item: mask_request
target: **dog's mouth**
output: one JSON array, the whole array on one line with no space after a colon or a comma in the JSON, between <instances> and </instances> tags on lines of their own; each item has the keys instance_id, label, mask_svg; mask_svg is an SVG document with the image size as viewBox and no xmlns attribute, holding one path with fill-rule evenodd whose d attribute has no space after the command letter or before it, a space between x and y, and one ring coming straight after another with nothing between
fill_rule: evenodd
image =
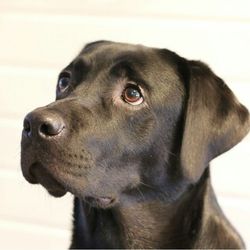
<instances>
[{"instance_id":1,"label":"dog's mouth","mask_svg":"<svg viewBox=\"0 0 250 250\"><path fill-rule=\"evenodd\" d=\"M116 199L113 197L108 197L104 196L100 197L87 196L86 198L85 196L85 201L87 202L92 206L102 208L107 208L111 207L116 203Z\"/></svg>"},{"instance_id":2,"label":"dog's mouth","mask_svg":"<svg viewBox=\"0 0 250 250\"><path fill-rule=\"evenodd\" d=\"M74 194L74 190L69 190L64 187L64 185L59 182L58 178L55 178L50 171L46 170L48 169L40 163L36 162L31 165L28 176L26 174L25 177L30 183L35 184L41 184L49 193L50 194L55 197L61 197L63 196L69 191L73 194L79 196L79 192ZM91 191L91 195L86 194L82 196L80 195L90 206L105 209L114 206L117 200L115 197L107 196L98 196L92 192Z\"/></svg>"},{"instance_id":3,"label":"dog's mouth","mask_svg":"<svg viewBox=\"0 0 250 250\"><path fill-rule=\"evenodd\" d=\"M60 197L64 196L67 192L67 191L62 184L57 181L53 176L42 164L38 163L34 163L30 168L30 176L25 178L31 183L36 184L40 184L44 187L45 187L48 192L55 197Z\"/></svg>"}]
</instances>

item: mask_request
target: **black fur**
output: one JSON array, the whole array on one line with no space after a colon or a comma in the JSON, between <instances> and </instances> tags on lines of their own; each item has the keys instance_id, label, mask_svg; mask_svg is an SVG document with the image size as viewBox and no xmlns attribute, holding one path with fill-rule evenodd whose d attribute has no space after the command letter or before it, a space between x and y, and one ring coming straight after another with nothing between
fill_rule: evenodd
<instances>
[{"instance_id":1,"label":"black fur","mask_svg":"<svg viewBox=\"0 0 250 250\"><path fill-rule=\"evenodd\" d=\"M198 61L190 61L168 50L151 48L139 45L124 44L105 41L99 41L87 45L80 53L61 73L60 77L70 77L70 86L62 93L57 86L57 100L49 105L35 110L28 114L25 119L22 141L21 163L24 176L30 183L41 183L53 196L62 196L68 191L74 195L74 221L71 248L243 248L244 245L239 235L226 219L218 204L210 182L208 162L233 147L248 133L250 127L249 114L246 108L240 104L221 78L216 76L207 65ZM128 84L139 87L144 97L143 103L136 106L124 102L124 90Z\"/></svg>"}]
</instances>

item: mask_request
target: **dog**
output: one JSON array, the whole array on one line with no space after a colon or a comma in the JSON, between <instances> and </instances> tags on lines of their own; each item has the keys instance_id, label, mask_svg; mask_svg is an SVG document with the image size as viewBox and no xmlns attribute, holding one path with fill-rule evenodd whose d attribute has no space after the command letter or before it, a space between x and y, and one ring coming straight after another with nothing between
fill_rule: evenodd
<instances>
[{"instance_id":1,"label":"dog","mask_svg":"<svg viewBox=\"0 0 250 250\"><path fill-rule=\"evenodd\" d=\"M169 50L108 41L96 41L85 46L79 54L59 75L56 91L56 101L44 107L38 108L28 114L24 120L21 145L21 165L23 174L27 181L34 184L39 183L53 196L60 197L69 192L74 195L73 230L70 248L235 248L244 248L244 244L240 236L226 218L217 202L210 180L209 161L232 148L246 136L250 128L249 111L240 103L221 78L215 75L208 65L200 61L188 60Z\"/></svg>"}]
</instances>

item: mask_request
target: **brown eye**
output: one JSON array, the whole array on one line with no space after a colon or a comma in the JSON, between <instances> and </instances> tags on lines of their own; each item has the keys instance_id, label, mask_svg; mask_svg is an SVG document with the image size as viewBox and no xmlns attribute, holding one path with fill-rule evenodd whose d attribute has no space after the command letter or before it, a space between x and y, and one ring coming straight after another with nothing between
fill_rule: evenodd
<instances>
[{"instance_id":1,"label":"brown eye","mask_svg":"<svg viewBox=\"0 0 250 250\"><path fill-rule=\"evenodd\" d=\"M124 91L122 96L124 101L132 105L138 105L142 103L143 101L143 97L138 86L134 85L136 86L131 85L127 87L126 87Z\"/></svg>"},{"instance_id":2,"label":"brown eye","mask_svg":"<svg viewBox=\"0 0 250 250\"><path fill-rule=\"evenodd\" d=\"M67 90L69 86L70 82L70 77L66 76L64 76L60 78L58 82L58 88L59 92L63 92Z\"/></svg>"}]
</instances>

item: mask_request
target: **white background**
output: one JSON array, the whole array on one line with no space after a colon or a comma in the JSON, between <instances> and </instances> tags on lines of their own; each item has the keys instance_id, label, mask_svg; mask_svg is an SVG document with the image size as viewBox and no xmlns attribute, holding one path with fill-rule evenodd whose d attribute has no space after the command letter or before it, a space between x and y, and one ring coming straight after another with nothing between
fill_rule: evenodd
<instances>
[{"instance_id":1,"label":"white background","mask_svg":"<svg viewBox=\"0 0 250 250\"><path fill-rule=\"evenodd\" d=\"M20 169L20 139L23 117L28 111L53 101L55 96L54 92L58 72L76 55L85 43L95 40L103 39L144 44L149 46L164 47L175 51L181 55L190 59L200 59L208 63L217 74L224 79L236 94L240 101L250 109L250 0L244 0L136 0L128 0L124 1L106 0L101 1L95 0L61 0L55 1L43 0L0 0L0 7L0 193L0 249L64 249L69 246L71 223L72 196L68 195L60 200L50 197L42 187L28 184L23 178ZM250 136L232 150L212 162L213 183L224 211L230 220L242 235L249 247L250 245Z\"/></svg>"}]
</instances>

